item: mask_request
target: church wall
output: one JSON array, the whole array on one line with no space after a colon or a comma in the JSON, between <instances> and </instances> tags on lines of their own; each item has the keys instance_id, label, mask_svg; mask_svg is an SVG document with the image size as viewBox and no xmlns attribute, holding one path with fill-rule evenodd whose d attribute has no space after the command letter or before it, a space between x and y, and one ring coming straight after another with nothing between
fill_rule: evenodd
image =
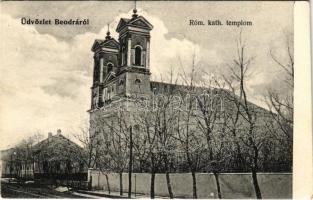
<instances>
[{"instance_id":1,"label":"church wall","mask_svg":"<svg viewBox=\"0 0 313 200\"><path fill-rule=\"evenodd\" d=\"M146 49L148 38L144 36L134 34L131 36L132 42L131 48L134 49L137 45L141 46L144 51L146 50Z\"/></svg>"},{"instance_id":2,"label":"church wall","mask_svg":"<svg viewBox=\"0 0 313 200\"><path fill-rule=\"evenodd\" d=\"M126 84L126 75L125 73L120 75L119 76L117 79L116 88L117 94L121 95L124 94L125 94L126 90L125 86Z\"/></svg>"},{"instance_id":3,"label":"church wall","mask_svg":"<svg viewBox=\"0 0 313 200\"><path fill-rule=\"evenodd\" d=\"M116 71L118 64L118 55L116 54L112 54L104 53L106 54L101 54L101 56L103 59L103 66L105 66L106 67L108 63L112 63L114 66L114 70Z\"/></svg>"},{"instance_id":4,"label":"church wall","mask_svg":"<svg viewBox=\"0 0 313 200\"><path fill-rule=\"evenodd\" d=\"M114 134L110 128L113 124L116 132L117 128L117 120L122 120L126 122L128 127L128 124L131 125L131 118L129 114L127 113L132 113L134 112L134 108L133 103L128 101L128 100L122 98L104 107L91 112L90 115L90 135L92 139L95 134L98 136L97 139L101 139L110 142L110 136L107 134ZM123 116L121 117L118 116Z\"/></svg>"},{"instance_id":5,"label":"church wall","mask_svg":"<svg viewBox=\"0 0 313 200\"><path fill-rule=\"evenodd\" d=\"M126 78L126 93L131 96L134 95L148 95L151 93L150 88L150 76L146 74L136 73L127 73Z\"/></svg>"}]
</instances>

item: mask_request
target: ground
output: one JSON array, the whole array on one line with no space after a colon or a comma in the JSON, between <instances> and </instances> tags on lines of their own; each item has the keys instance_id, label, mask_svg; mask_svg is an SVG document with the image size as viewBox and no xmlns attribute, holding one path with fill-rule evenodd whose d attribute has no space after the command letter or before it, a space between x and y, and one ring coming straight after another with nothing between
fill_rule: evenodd
<instances>
[{"instance_id":1,"label":"ground","mask_svg":"<svg viewBox=\"0 0 313 200\"><path fill-rule=\"evenodd\" d=\"M70 191L63 191L65 192L56 191L55 188L43 185L39 185L32 182L24 183L18 183L15 181L9 183L9 181L7 180L3 180L2 178L1 183L1 197L4 198L89 198L86 196L79 196Z\"/></svg>"}]
</instances>

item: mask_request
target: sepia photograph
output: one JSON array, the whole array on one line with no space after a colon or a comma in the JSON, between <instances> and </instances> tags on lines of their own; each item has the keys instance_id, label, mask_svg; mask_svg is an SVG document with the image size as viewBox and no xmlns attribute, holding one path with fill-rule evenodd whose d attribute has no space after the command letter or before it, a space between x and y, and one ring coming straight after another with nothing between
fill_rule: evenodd
<instances>
[{"instance_id":1,"label":"sepia photograph","mask_svg":"<svg viewBox=\"0 0 313 200\"><path fill-rule=\"evenodd\" d=\"M293 199L294 123L294 2L288 1L76 1L67 2L30 1L2 1L0 17L1 25L0 108L1 198L125 198L250 199Z\"/></svg>"}]
</instances>

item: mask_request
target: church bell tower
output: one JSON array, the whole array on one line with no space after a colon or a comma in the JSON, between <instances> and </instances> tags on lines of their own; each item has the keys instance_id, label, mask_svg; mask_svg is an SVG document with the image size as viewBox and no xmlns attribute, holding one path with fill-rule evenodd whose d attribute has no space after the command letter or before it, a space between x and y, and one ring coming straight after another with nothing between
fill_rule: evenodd
<instances>
[{"instance_id":1,"label":"church bell tower","mask_svg":"<svg viewBox=\"0 0 313 200\"><path fill-rule=\"evenodd\" d=\"M108 82L114 77L115 77L119 70L118 66L119 48L119 43L115 39L110 36L110 33L108 29L107 35L104 40L96 39L91 49L94 53L94 64L93 83L91 88L92 92L92 96L91 97L92 101L91 105L91 109L95 109L103 106L105 102L106 88ZM114 89L114 85L112 88Z\"/></svg>"},{"instance_id":2,"label":"church bell tower","mask_svg":"<svg viewBox=\"0 0 313 200\"><path fill-rule=\"evenodd\" d=\"M138 97L145 96L150 94L150 37L150 32L154 27L143 17L138 15L136 9L134 9L132 17L130 19L122 18L119 22L116 30L119 34L119 38L118 40L120 45L119 54L120 75L120 79L125 81L125 96Z\"/></svg>"},{"instance_id":3,"label":"church bell tower","mask_svg":"<svg viewBox=\"0 0 313 200\"><path fill-rule=\"evenodd\" d=\"M118 41L110 36L109 26L105 40L96 39L91 49L94 54L94 64L93 83L91 89L91 111L93 111L110 104L116 100L123 98L138 98L147 97L151 94L150 83L150 32L153 27L144 17L138 15L136 9L134 9L131 18L121 18L118 24L116 30L119 34Z\"/></svg>"}]
</instances>

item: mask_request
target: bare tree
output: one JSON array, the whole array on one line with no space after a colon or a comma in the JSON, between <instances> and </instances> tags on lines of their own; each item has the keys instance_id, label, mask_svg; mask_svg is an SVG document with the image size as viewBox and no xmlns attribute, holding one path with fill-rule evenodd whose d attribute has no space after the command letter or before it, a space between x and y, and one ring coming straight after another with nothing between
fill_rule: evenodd
<instances>
[{"instance_id":1,"label":"bare tree","mask_svg":"<svg viewBox=\"0 0 313 200\"><path fill-rule=\"evenodd\" d=\"M221 156L223 152L225 144L224 145L224 140L221 136L226 134L226 124L228 123L228 119L223 106L224 102L224 90L220 86L220 84L215 84L219 81L212 77L211 79L203 82L200 84L204 87L197 88L196 97L198 107L199 111L195 113L195 118L198 126L199 132L203 134L206 142L207 158L206 157L207 169L208 171L213 173L216 181L218 198L222 198L221 188L219 182L219 175L221 168L221 163L225 161L226 157Z\"/></svg>"},{"instance_id":2,"label":"bare tree","mask_svg":"<svg viewBox=\"0 0 313 200\"><path fill-rule=\"evenodd\" d=\"M76 139L80 142L83 148L83 151L76 152L81 155L79 156L82 158L82 162L89 168L94 168L98 158L98 151L97 151L99 144L96 140L98 136L95 134L90 136L89 129L86 125L86 127L82 127L80 130L80 134L73 134Z\"/></svg>"},{"instance_id":3,"label":"bare tree","mask_svg":"<svg viewBox=\"0 0 313 200\"><path fill-rule=\"evenodd\" d=\"M196 57L194 54L192 58L191 71L188 75L184 68L182 63L180 59L181 72L182 70L181 78L185 86L180 90L181 104L178 110L176 126L176 135L173 137L178 141L180 148L178 146L178 150L184 153L186 158L187 164L192 176L193 198L197 198L197 188L196 173L203 167L202 163L203 155L205 155L205 146L203 142L203 138L201 134L197 131L198 125L195 116L198 111L196 98L197 94L196 88L196 82L195 80L197 75L196 66Z\"/></svg>"},{"instance_id":4,"label":"bare tree","mask_svg":"<svg viewBox=\"0 0 313 200\"><path fill-rule=\"evenodd\" d=\"M125 152L129 152L129 146L132 142L132 136L129 135L131 130L129 130L128 124L126 121L124 114L124 110L120 109L119 109L116 115L116 125L113 124L115 123L111 123L110 127L111 139L110 138L111 143L109 153L112 163L112 168L119 173L120 190L120 194L122 197L123 193L123 186L122 175L125 170L126 170L127 164L127 160L131 161L133 156ZM128 140L129 137L129 142ZM133 164L128 164L131 165Z\"/></svg>"},{"instance_id":5,"label":"bare tree","mask_svg":"<svg viewBox=\"0 0 313 200\"><path fill-rule=\"evenodd\" d=\"M148 164L150 165L151 180L150 197L154 199L154 190L155 172L165 172L168 191L170 198L174 198L170 177L171 163L174 153L175 145L175 141L172 136L174 132L176 115L177 111L174 106L176 87L176 81L173 85L173 76L171 72L170 77L171 81L169 85L162 82L158 82L159 86L158 88L154 88L152 95L147 99L141 103L137 102L139 108L139 112L134 113L134 120L143 136L142 138L137 136L135 144L137 155L139 155L140 161L149 160ZM141 146L141 149L137 148Z\"/></svg>"},{"instance_id":6,"label":"bare tree","mask_svg":"<svg viewBox=\"0 0 313 200\"><path fill-rule=\"evenodd\" d=\"M26 170L31 168L34 173L35 171L34 164L36 157L35 159L34 152L34 146L38 143L43 139L43 135L38 132L33 135L21 141L14 149L12 153L13 153L11 161L11 168L15 168L19 178L23 178L25 179L27 178L27 174ZM24 169L24 171L22 171L22 166ZM24 174L24 177L22 177L22 174Z\"/></svg>"},{"instance_id":7,"label":"bare tree","mask_svg":"<svg viewBox=\"0 0 313 200\"><path fill-rule=\"evenodd\" d=\"M154 189L155 173L158 171L164 171L166 175L167 186L170 198L174 198L170 178L170 161L173 154L174 146L174 142L172 136L174 127L175 115L175 111L173 108L173 91L174 87L170 87L167 91L163 91L159 96L156 90L152 98L148 100L148 101L136 115L135 117L135 121L138 126L143 137L139 138L137 137L135 144L137 152L142 155L141 158L144 158L144 155L149 158L150 171L151 175L151 180L150 197L154 199ZM141 145L141 149L137 148Z\"/></svg>"},{"instance_id":8,"label":"bare tree","mask_svg":"<svg viewBox=\"0 0 313 200\"><path fill-rule=\"evenodd\" d=\"M94 143L98 143L95 153L98 158L96 163L96 167L105 175L109 192L110 190L108 176L108 171L114 171L119 174L120 190L120 195L123 195L123 183L122 179L123 173L129 166L129 173L131 177L132 171L132 164L127 162L132 162L133 157L130 153L132 144L130 132L131 122L127 110L122 106L109 116L104 117L96 119L93 125L95 139ZM128 190L129 190L129 196L131 193L131 179L130 177L129 182L130 182Z\"/></svg>"},{"instance_id":9,"label":"bare tree","mask_svg":"<svg viewBox=\"0 0 313 200\"><path fill-rule=\"evenodd\" d=\"M232 81L225 79L229 86L234 92L233 96L238 93L239 97L233 98L238 105L237 111L241 118L246 122L247 126L242 126L242 134L240 134L239 138L243 144L247 147L249 160L253 183L257 199L262 199L262 196L258 181L257 175L258 169L260 148L262 144L264 139L260 133L259 135L256 129L258 121L258 108L254 105L249 102L247 93L246 88L246 84L248 76L249 68L253 59L252 57L248 57L246 51L246 47L243 41L242 42L241 31L239 37L237 41L237 57L233 61L233 65L230 66L231 76L239 88L237 88L234 86Z\"/></svg>"},{"instance_id":10,"label":"bare tree","mask_svg":"<svg viewBox=\"0 0 313 200\"><path fill-rule=\"evenodd\" d=\"M285 52L275 53L272 49L270 52L271 57L273 61L277 64L282 71L283 72L282 76L284 77L284 83L283 87L285 87L286 92L281 92L273 88L269 88L267 92L266 102L274 120L278 125L280 129L286 136L290 143L292 143L293 123L293 100L294 78L294 69L293 46L293 35L287 34L285 38L286 48ZM285 54L285 58L282 58L278 55L282 55Z\"/></svg>"},{"instance_id":11,"label":"bare tree","mask_svg":"<svg viewBox=\"0 0 313 200\"><path fill-rule=\"evenodd\" d=\"M137 145L142 144L140 145L146 146L145 147L147 151L147 156L149 160L151 178L150 183L150 197L152 200L155 196L155 175L158 169L158 168L160 161L160 153L157 148L158 143L157 142L157 134L158 134L154 116L155 116L155 113L151 113L154 111L151 104L149 107L136 115L135 120L139 127L140 126L141 126L141 130L143 134L142 140L141 140L140 144L137 139Z\"/></svg>"},{"instance_id":12,"label":"bare tree","mask_svg":"<svg viewBox=\"0 0 313 200\"><path fill-rule=\"evenodd\" d=\"M200 165L203 158L204 159L203 155L206 153L205 148L203 141L203 137L197 132L196 124L192 118L191 108L184 113L179 113L177 120L177 126L176 130L178 135L174 138L179 142L180 146L177 150L179 152L184 152L188 167L191 173L192 177L193 198L197 198L197 189L196 172L197 172L204 167Z\"/></svg>"}]
</instances>

